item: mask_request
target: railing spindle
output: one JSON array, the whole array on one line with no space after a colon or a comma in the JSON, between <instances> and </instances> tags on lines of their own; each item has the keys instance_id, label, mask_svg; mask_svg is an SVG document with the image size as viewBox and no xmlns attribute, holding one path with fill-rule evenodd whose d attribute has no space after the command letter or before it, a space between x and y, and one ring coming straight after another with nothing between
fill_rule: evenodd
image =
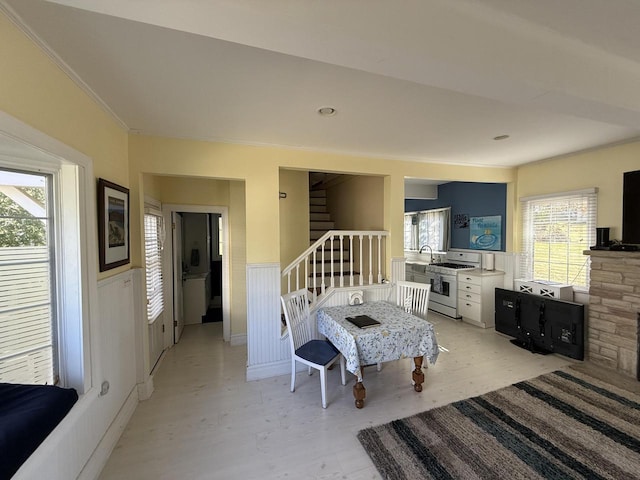
<instances>
[{"instance_id":1,"label":"railing spindle","mask_svg":"<svg viewBox=\"0 0 640 480\"><path fill-rule=\"evenodd\" d=\"M331 235L329 240L330 242L330 248L331 270L331 278L330 282L332 287L336 286L335 285L334 264L334 235Z\"/></svg>"},{"instance_id":2,"label":"railing spindle","mask_svg":"<svg viewBox=\"0 0 640 480\"><path fill-rule=\"evenodd\" d=\"M317 256L317 250L313 250L313 280L312 284L313 292L313 301L315 301L317 297L317 290L316 292L317 284L317 262L316 264Z\"/></svg>"},{"instance_id":3,"label":"railing spindle","mask_svg":"<svg viewBox=\"0 0 640 480\"><path fill-rule=\"evenodd\" d=\"M340 287L344 287L344 272L343 268L344 262L344 258L343 239L343 235L340 235Z\"/></svg>"},{"instance_id":4,"label":"railing spindle","mask_svg":"<svg viewBox=\"0 0 640 480\"><path fill-rule=\"evenodd\" d=\"M382 283L382 272L381 253L382 248L381 239L381 235L377 235L378 241L378 284Z\"/></svg>"},{"instance_id":5,"label":"railing spindle","mask_svg":"<svg viewBox=\"0 0 640 480\"><path fill-rule=\"evenodd\" d=\"M373 284L373 275L372 250L372 240L373 238L371 234L369 236L369 284Z\"/></svg>"},{"instance_id":6,"label":"railing spindle","mask_svg":"<svg viewBox=\"0 0 640 480\"><path fill-rule=\"evenodd\" d=\"M349 250L350 268L350 286L354 286L354 278L353 255L353 235L349 235L349 244L350 252Z\"/></svg>"},{"instance_id":7,"label":"railing spindle","mask_svg":"<svg viewBox=\"0 0 640 480\"><path fill-rule=\"evenodd\" d=\"M321 282L321 290L322 294L324 294L326 290L325 277L325 244L323 243L321 247L321 273L322 277Z\"/></svg>"}]
</instances>

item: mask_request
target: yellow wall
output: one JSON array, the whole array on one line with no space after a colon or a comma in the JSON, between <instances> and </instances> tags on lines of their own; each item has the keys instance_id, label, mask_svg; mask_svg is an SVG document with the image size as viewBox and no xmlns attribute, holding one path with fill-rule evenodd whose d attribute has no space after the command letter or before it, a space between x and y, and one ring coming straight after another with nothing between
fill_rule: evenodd
<instances>
[{"instance_id":1,"label":"yellow wall","mask_svg":"<svg viewBox=\"0 0 640 480\"><path fill-rule=\"evenodd\" d=\"M622 204L623 172L640 169L640 142L634 142L566 156L523 166L517 169L517 197L563 192L593 187L598 187L598 203L597 226L611 227L610 239L622 239ZM519 242L515 242L515 250L519 250ZM517 237L519 228L514 233Z\"/></svg>"},{"instance_id":2,"label":"yellow wall","mask_svg":"<svg viewBox=\"0 0 640 480\"><path fill-rule=\"evenodd\" d=\"M308 171L280 169L280 191L286 193L286 198L279 199L280 237L280 262L283 269L288 265L310 246L309 201L309 176ZM297 285L304 285L304 275L300 275L297 284L294 276L291 280L291 289L295 290ZM282 284L283 292L287 284L284 278Z\"/></svg>"},{"instance_id":3,"label":"yellow wall","mask_svg":"<svg viewBox=\"0 0 640 480\"><path fill-rule=\"evenodd\" d=\"M345 181L329 188L327 192L329 209L337 229L348 230L384 230L384 178L372 176L351 176Z\"/></svg>"},{"instance_id":4,"label":"yellow wall","mask_svg":"<svg viewBox=\"0 0 640 480\"><path fill-rule=\"evenodd\" d=\"M230 299L230 327L232 336L246 333L246 297L245 272L246 266L245 215L244 182L201 178L162 176L145 174L143 183L145 190L144 194L151 196L159 200L164 204L169 204L228 207L229 222L228 227L229 231L230 281L229 289Z\"/></svg>"},{"instance_id":5,"label":"yellow wall","mask_svg":"<svg viewBox=\"0 0 640 480\"><path fill-rule=\"evenodd\" d=\"M142 177L142 181L144 196L149 197L158 201L161 201L161 195L162 197L160 182L160 177L144 174Z\"/></svg>"},{"instance_id":6,"label":"yellow wall","mask_svg":"<svg viewBox=\"0 0 640 480\"><path fill-rule=\"evenodd\" d=\"M231 330L232 335L247 333L246 272L247 257L246 224L246 212L247 206L246 202L245 183L233 180L230 184L229 198L230 202L229 213L229 221L231 261L230 283L231 291L231 315L232 319Z\"/></svg>"},{"instance_id":7,"label":"yellow wall","mask_svg":"<svg viewBox=\"0 0 640 480\"><path fill-rule=\"evenodd\" d=\"M5 112L92 158L95 177L101 177L125 187L129 187L127 133L114 120L85 93L4 15L0 15L0 110ZM98 277L107 277L128 269L128 265L102 273ZM131 227L132 239L139 239L139 228L134 222Z\"/></svg>"},{"instance_id":8,"label":"yellow wall","mask_svg":"<svg viewBox=\"0 0 640 480\"><path fill-rule=\"evenodd\" d=\"M132 178L141 172L168 175L204 177L245 180L247 208L246 215L247 263L263 263L280 262L279 192L280 168L353 174L388 176L389 180L385 182L384 227L398 234L390 236L389 253L394 256L403 256L403 188L405 176L443 180L495 182L514 182L516 169L500 168L485 168L389 160L270 147L261 147L134 135L130 137L130 156ZM139 259L139 251L133 257Z\"/></svg>"}]
</instances>

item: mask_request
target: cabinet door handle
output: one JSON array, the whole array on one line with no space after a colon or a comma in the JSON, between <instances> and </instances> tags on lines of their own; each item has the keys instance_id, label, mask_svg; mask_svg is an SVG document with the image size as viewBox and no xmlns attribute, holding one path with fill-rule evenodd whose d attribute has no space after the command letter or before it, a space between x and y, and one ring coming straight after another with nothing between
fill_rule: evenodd
<instances>
[{"instance_id":1,"label":"cabinet door handle","mask_svg":"<svg viewBox=\"0 0 640 480\"><path fill-rule=\"evenodd\" d=\"M471 289L471 287L469 286L467 286L466 289Z\"/></svg>"},{"instance_id":2,"label":"cabinet door handle","mask_svg":"<svg viewBox=\"0 0 640 480\"><path fill-rule=\"evenodd\" d=\"M466 295L468 299L469 298L473 298L469 295Z\"/></svg>"}]
</instances>

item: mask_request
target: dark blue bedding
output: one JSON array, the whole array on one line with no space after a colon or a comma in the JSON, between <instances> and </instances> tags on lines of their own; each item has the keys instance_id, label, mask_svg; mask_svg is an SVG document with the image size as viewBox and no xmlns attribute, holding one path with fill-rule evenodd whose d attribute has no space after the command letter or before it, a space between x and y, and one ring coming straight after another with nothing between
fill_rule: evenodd
<instances>
[{"instance_id":1,"label":"dark blue bedding","mask_svg":"<svg viewBox=\"0 0 640 480\"><path fill-rule=\"evenodd\" d=\"M24 385L0 383L0 480L11 478L24 462L36 449L48 435L67 414L78 398L76 390L53 386L41 385Z\"/></svg>"}]
</instances>

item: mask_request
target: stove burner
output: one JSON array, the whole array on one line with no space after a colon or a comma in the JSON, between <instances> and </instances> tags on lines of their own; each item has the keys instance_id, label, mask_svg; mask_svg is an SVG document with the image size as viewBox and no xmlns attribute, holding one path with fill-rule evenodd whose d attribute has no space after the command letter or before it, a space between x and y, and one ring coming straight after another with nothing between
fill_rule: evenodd
<instances>
[{"instance_id":1,"label":"stove burner","mask_svg":"<svg viewBox=\"0 0 640 480\"><path fill-rule=\"evenodd\" d=\"M438 263L434 263L430 265L435 266L436 266L454 269L460 269L475 268L475 267L471 265L454 263L448 262L442 262Z\"/></svg>"}]
</instances>

